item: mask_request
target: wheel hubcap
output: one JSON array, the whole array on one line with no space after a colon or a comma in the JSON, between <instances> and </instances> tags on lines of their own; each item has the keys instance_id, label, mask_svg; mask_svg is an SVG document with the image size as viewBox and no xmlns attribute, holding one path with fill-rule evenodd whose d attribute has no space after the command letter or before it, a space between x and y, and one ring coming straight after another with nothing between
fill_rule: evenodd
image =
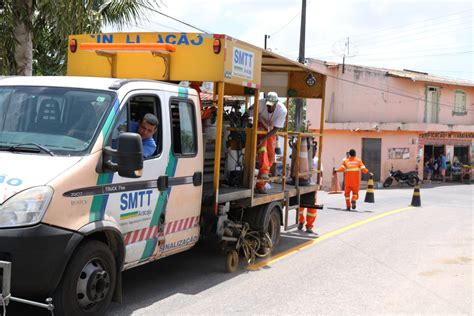
<instances>
[{"instance_id":1,"label":"wheel hubcap","mask_svg":"<svg viewBox=\"0 0 474 316\"><path fill-rule=\"evenodd\" d=\"M91 309L106 298L110 289L110 274L106 271L102 262L98 259L93 259L85 265L80 274L77 285L77 299L80 306L85 309Z\"/></svg>"}]
</instances>

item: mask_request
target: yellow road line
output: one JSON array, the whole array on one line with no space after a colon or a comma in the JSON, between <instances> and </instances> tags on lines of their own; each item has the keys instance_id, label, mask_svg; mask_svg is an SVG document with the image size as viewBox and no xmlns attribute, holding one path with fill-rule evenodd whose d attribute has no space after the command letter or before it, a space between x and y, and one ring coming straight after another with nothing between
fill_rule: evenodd
<instances>
[{"instance_id":1,"label":"yellow road line","mask_svg":"<svg viewBox=\"0 0 474 316\"><path fill-rule=\"evenodd\" d=\"M299 245L277 254L263 261L248 266L247 270L255 271L260 269L265 266L269 265L296 252L306 248L342 233L360 226L382 218L387 216L409 210L415 207L407 207L383 213L373 217L363 220L354 223L331 232L323 235L316 239L311 240Z\"/></svg>"}]
</instances>

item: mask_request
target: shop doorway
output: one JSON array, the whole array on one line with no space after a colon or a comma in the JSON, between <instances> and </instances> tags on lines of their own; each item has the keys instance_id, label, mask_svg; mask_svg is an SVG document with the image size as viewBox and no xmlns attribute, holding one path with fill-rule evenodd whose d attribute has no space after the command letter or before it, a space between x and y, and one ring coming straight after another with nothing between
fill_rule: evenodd
<instances>
[{"instance_id":1,"label":"shop doorway","mask_svg":"<svg viewBox=\"0 0 474 316\"><path fill-rule=\"evenodd\" d=\"M469 153L469 146L454 146L454 150L453 161L455 156L461 164L468 165L470 164Z\"/></svg>"},{"instance_id":2,"label":"shop doorway","mask_svg":"<svg viewBox=\"0 0 474 316\"><path fill-rule=\"evenodd\" d=\"M432 158L436 159L440 157L441 153L445 154L445 146L443 145L425 145L424 148L424 153L423 157L424 157L423 165L425 166L423 169L423 179L427 179L428 174L427 173L427 167L426 169L427 164L426 164L430 158Z\"/></svg>"},{"instance_id":3,"label":"shop doorway","mask_svg":"<svg viewBox=\"0 0 474 316\"><path fill-rule=\"evenodd\" d=\"M424 162L428 161L431 158L438 158L443 152L445 155L445 146L443 145L425 145L424 148Z\"/></svg>"},{"instance_id":4,"label":"shop doorway","mask_svg":"<svg viewBox=\"0 0 474 316\"><path fill-rule=\"evenodd\" d=\"M362 159L367 169L374 174L374 181L380 181L381 157L381 138L362 138ZM362 174L362 180L367 181L369 177L368 175Z\"/></svg>"}]
</instances>

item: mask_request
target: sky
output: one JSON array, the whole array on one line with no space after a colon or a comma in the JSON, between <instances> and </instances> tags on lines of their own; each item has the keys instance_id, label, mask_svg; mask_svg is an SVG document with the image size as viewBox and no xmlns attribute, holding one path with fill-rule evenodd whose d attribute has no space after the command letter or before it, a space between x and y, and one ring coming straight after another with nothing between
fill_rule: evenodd
<instances>
[{"instance_id":1,"label":"sky","mask_svg":"<svg viewBox=\"0 0 474 316\"><path fill-rule=\"evenodd\" d=\"M458 0L324 0L306 0L306 22L305 57L341 63L344 55L348 64L395 69L407 69L424 72L438 76L474 81L474 1ZM302 0L163 0L157 10L209 33L225 34L260 47L264 47L264 36L268 34L267 48L290 59L297 60L299 51ZM201 32L157 13L147 13L148 18L142 19L139 23L126 26L120 31L141 32L149 31L160 32ZM111 31L116 29L109 28L104 31Z\"/></svg>"}]
</instances>

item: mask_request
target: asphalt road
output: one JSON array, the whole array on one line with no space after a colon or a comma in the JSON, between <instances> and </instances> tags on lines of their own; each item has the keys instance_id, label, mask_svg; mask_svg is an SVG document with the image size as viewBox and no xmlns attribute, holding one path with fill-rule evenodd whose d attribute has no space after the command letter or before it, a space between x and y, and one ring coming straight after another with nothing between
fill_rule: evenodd
<instances>
[{"instance_id":1,"label":"asphalt road","mask_svg":"<svg viewBox=\"0 0 474 316\"><path fill-rule=\"evenodd\" d=\"M342 194L329 195L323 192L318 199L325 204L324 210L319 211L315 228L322 237L315 239L306 233L295 230L284 232L279 245L269 260L249 267L242 263L238 271L232 274L225 273L224 257L218 254L212 241L206 240L190 251L124 272L123 280L124 300L122 304L113 303L107 315L214 314L385 314L450 314L473 315L473 229L474 185L437 184L421 188L421 207L409 207L413 194L413 188L399 187L375 190L375 204L363 203L365 191L361 191L361 200L356 211L345 211ZM8 310L8 315L33 314L33 310L15 307Z\"/></svg>"}]
</instances>

